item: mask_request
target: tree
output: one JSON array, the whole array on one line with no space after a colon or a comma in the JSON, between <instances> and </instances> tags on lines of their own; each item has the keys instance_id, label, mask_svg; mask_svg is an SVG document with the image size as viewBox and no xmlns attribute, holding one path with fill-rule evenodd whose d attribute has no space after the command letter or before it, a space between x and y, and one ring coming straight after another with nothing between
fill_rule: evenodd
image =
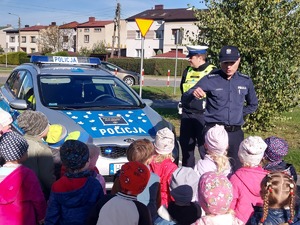
<instances>
[{"instance_id":1,"label":"tree","mask_svg":"<svg viewBox=\"0 0 300 225\"><path fill-rule=\"evenodd\" d=\"M300 78L299 74L300 58L300 13L299 0L225 0L221 1L217 0L205 0L207 9L203 10L197 10L194 6L193 8L198 21L197 25L200 31L196 39L190 40L193 44L205 44L209 46L210 53L215 64L218 65L218 55L220 48L224 45L233 45L237 46L241 52L241 61L240 70L242 73L249 74L253 80L259 100L259 109L253 114L248 116L245 126L246 129L253 131L270 129L273 124L274 119L281 113L292 109L299 103L300 91Z\"/></svg>"},{"instance_id":2,"label":"tree","mask_svg":"<svg viewBox=\"0 0 300 225\"><path fill-rule=\"evenodd\" d=\"M47 53L57 52L62 50L62 36L61 36L59 31L59 27L55 25L47 27L47 28L40 31L40 36L38 40L37 40L39 47L44 54Z\"/></svg>"},{"instance_id":3,"label":"tree","mask_svg":"<svg viewBox=\"0 0 300 225\"><path fill-rule=\"evenodd\" d=\"M105 45L105 42L101 41L96 43L95 43L92 48L92 53L97 54L105 54L107 53Z\"/></svg>"}]
</instances>

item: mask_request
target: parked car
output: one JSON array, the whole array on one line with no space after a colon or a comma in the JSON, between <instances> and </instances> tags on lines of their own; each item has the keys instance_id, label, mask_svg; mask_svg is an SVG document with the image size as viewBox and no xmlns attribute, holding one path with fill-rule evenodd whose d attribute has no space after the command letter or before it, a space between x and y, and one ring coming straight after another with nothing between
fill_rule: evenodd
<instances>
[{"instance_id":1,"label":"parked car","mask_svg":"<svg viewBox=\"0 0 300 225\"><path fill-rule=\"evenodd\" d=\"M128 85L130 86L135 85L139 85L140 83L140 78L141 78L140 74L135 72L123 69L120 67L116 65L109 62L103 61L101 61L101 65L100 66L108 70L113 74L117 76L121 79Z\"/></svg>"},{"instance_id":2,"label":"parked car","mask_svg":"<svg viewBox=\"0 0 300 225\"><path fill-rule=\"evenodd\" d=\"M146 138L153 141L158 130L168 126L175 133L174 126L169 122L165 120L155 111L151 107L152 101L148 99L141 99L137 93L116 76L99 67L100 61L98 58L87 58L48 56L32 56L31 63L26 63L19 66L14 69L0 90L0 107L5 110L11 113L14 119L13 128L21 133L23 131L17 126L16 118L23 110L30 109L43 112L49 120L50 124L61 124L66 127L68 132L77 131L86 132L92 136L94 143L100 148L100 155L97 163L97 167L106 180L107 184L107 188L110 188L112 179L116 171L127 161L126 154L126 150L130 143L137 139ZM179 151L179 146L177 140L172 154L178 163Z\"/></svg>"}]
</instances>

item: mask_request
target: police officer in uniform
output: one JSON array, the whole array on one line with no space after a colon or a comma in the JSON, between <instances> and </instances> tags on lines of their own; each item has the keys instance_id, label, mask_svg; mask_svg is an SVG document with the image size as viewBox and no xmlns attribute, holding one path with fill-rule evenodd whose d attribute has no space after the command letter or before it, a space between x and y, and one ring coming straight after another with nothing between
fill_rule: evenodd
<instances>
[{"instance_id":1,"label":"police officer in uniform","mask_svg":"<svg viewBox=\"0 0 300 225\"><path fill-rule=\"evenodd\" d=\"M182 112L180 130L180 137L179 139L182 151L182 166L194 167L195 163L194 151L197 143L200 154L203 157L205 153L203 147L202 134L204 126L204 115L203 115L206 103L204 98L200 99L195 98L186 100L181 100ZM189 53L187 56L190 64L184 71L182 77L180 85L180 89L182 94L186 92L196 84L199 80L212 71L216 67L206 62L207 52L207 46L187 46Z\"/></svg>"},{"instance_id":2,"label":"police officer in uniform","mask_svg":"<svg viewBox=\"0 0 300 225\"><path fill-rule=\"evenodd\" d=\"M258 101L253 83L250 77L237 71L240 63L240 54L238 48L234 46L224 46L221 50L219 56L221 69L214 71L200 80L195 86L185 93L182 97L185 101L201 98L205 96L207 101L205 115L205 124L204 135L207 130L217 124L224 125L229 137L229 143L228 156L231 157L231 164L234 171L241 167L241 164L238 157L238 150L240 144L244 138L244 134L241 128L244 123L244 117L245 115L255 112L258 106Z\"/></svg>"}]
</instances>

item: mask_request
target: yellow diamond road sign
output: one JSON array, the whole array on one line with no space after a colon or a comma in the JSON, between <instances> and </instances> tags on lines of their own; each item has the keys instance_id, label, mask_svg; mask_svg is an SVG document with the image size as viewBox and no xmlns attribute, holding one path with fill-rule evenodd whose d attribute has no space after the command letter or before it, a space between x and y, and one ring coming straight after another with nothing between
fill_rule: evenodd
<instances>
[{"instance_id":1,"label":"yellow diamond road sign","mask_svg":"<svg viewBox=\"0 0 300 225\"><path fill-rule=\"evenodd\" d=\"M153 22L153 20L149 19L147 19L135 18L135 20L138 26L142 36L145 37Z\"/></svg>"}]
</instances>

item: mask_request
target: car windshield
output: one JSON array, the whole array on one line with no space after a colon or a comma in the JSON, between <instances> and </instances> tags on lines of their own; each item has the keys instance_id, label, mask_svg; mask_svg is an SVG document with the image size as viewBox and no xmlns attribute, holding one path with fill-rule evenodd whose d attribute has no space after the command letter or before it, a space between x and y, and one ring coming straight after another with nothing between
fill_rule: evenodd
<instances>
[{"instance_id":1,"label":"car windshield","mask_svg":"<svg viewBox=\"0 0 300 225\"><path fill-rule=\"evenodd\" d=\"M115 77L108 77L86 75L82 76L54 75L41 75L38 77L40 96L41 101L44 106L55 109L63 109L102 108L130 108L143 107L143 106L136 93L124 83Z\"/></svg>"}]
</instances>

